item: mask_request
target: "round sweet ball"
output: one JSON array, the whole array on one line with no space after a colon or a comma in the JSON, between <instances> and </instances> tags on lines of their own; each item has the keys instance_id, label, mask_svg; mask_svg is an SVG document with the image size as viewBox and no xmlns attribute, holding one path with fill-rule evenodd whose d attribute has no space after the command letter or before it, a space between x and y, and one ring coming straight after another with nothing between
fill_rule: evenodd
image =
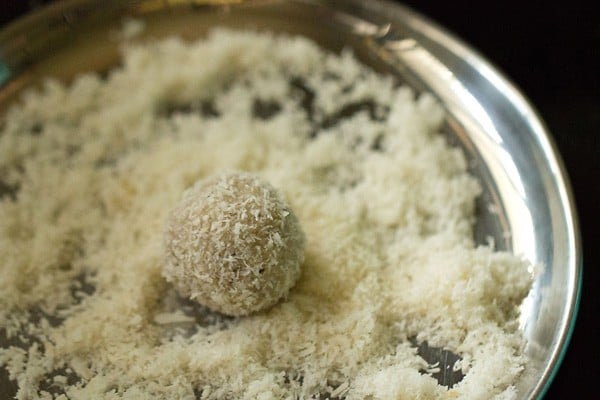
<instances>
[{"instance_id":1,"label":"round sweet ball","mask_svg":"<svg viewBox=\"0 0 600 400\"><path fill-rule=\"evenodd\" d=\"M165 261L162 275L182 294L213 310L232 316L243 316L269 308L286 296L300 276L300 267L303 261L305 238L298 220L277 190L254 174L237 172L201 180L185 192L181 201L169 215L164 236L165 248Z\"/></svg>"}]
</instances>

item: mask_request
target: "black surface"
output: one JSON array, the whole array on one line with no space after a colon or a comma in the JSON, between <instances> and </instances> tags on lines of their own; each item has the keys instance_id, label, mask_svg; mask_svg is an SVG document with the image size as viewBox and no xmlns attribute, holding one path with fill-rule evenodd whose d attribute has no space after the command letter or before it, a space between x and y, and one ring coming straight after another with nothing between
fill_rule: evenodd
<instances>
[{"instance_id":1,"label":"black surface","mask_svg":"<svg viewBox=\"0 0 600 400\"><path fill-rule=\"evenodd\" d=\"M408 0L403 2L439 23L471 45L508 76L531 101L545 121L558 147L571 180L580 219L584 254L584 279L581 305L575 331L565 359L554 382L546 396L546 400L595 398L589 394L600 376L600 347L597 342L600 332L595 321L599 315L600 297L595 293L600 289L599 274L596 266L599 261L600 246L594 242L600 238L595 226L599 219L600 200L596 186L600 183L600 63L600 17L592 9L593 1L565 1L551 2L510 0L498 2ZM0 0L0 26L47 0L33 1Z\"/></svg>"}]
</instances>

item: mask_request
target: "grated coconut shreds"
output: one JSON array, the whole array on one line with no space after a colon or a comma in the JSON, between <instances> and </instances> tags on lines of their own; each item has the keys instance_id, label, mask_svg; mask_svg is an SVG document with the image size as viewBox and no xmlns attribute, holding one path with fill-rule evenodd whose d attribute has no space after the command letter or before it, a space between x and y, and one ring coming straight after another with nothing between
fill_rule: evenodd
<instances>
[{"instance_id":1,"label":"grated coconut shreds","mask_svg":"<svg viewBox=\"0 0 600 400\"><path fill-rule=\"evenodd\" d=\"M473 399L514 398L513 384L526 363L516 319L519 305L532 284L527 261L473 243L474 201L480 190L476 180L467 174L465 157L438 132L444 113L429 94L419 95L360 64L351 53L329 54L306 39L260 33L217 30L195 44L176 39L125 47L122 65L104 78L94 74L81 75L69 87L49 79L41 90L31 90L6 113L0 133L0 180L4 186L0 211L0 334L9 337L0 351L0 361L19 384L18 399L195 399L310 399L321 395L339 399ZM306 255L300 279L287 300L263 313L237 319L211 313L179 298L161 276L162 260L161 236L167 214L192 183L230 169L252 172L279 189L294 211L306 235ZM415 344L424 342L457 353L464 379L449 389L426 372L436 370L418 354Z\"/></svg>"}]
</instances>

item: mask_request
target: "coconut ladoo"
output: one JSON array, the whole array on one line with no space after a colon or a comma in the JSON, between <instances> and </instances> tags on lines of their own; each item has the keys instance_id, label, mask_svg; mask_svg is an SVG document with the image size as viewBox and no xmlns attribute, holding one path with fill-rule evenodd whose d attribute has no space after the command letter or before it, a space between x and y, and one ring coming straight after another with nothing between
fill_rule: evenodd
<instances>
[{"instance_id":1,"label":"coconut ladoo","mask_svg":"<svg viewBox=\"0 0 600 400\"><path fill-rule=\"evenodd\" d=\"M298 220L275 188L254 175L238 172L202 180L189 189L169 216L164 237L166 256L163 274L181 293L214 310L231 316L242 316L271 307L287 294L300 275L300 265L303 260L304 236Z\"/></svg>"}]
</instances>

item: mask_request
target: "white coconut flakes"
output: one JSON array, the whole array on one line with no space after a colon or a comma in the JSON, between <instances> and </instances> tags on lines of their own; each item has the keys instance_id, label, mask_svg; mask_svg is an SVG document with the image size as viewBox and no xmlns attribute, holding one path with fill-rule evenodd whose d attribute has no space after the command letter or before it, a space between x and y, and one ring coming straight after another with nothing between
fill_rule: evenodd
<instances>
[{"instance_id":1,"label":"white coconut flakes","mask_svg":"<svg viewBox=\"0 0 600 400\"><path fill-rule=\"evenodd\" d=\"M528 361L521 351L524 342L517 325L518 307L532 285L526 260L473 243L474 202L480 191L460 150L449 146L439 131L444 112L429 94L419 95L360 64L349 51L332 55L305 38L215 29L204 39L190 44L177 38L127 47L121 65L104 78L94 74L83 74L68 86L50 79L41 90L31 90L5 114L0 134L0 181L5 189L0 201L0 335L8 337L0 351L0 362L19 385L17 399L293 399L328 398L347 399L475 399L514 398L516 391L513 385ZM300 222L306 237L302 275L286 299L267 311L235 319L211 313L179 298L162 276L162 232L168 212L194 182L230 170L250 171L280 190ZM457 353L464 378L449 389L435 380L433 367L418 353L417 342Z\"/></svg>"}]
</instances>

